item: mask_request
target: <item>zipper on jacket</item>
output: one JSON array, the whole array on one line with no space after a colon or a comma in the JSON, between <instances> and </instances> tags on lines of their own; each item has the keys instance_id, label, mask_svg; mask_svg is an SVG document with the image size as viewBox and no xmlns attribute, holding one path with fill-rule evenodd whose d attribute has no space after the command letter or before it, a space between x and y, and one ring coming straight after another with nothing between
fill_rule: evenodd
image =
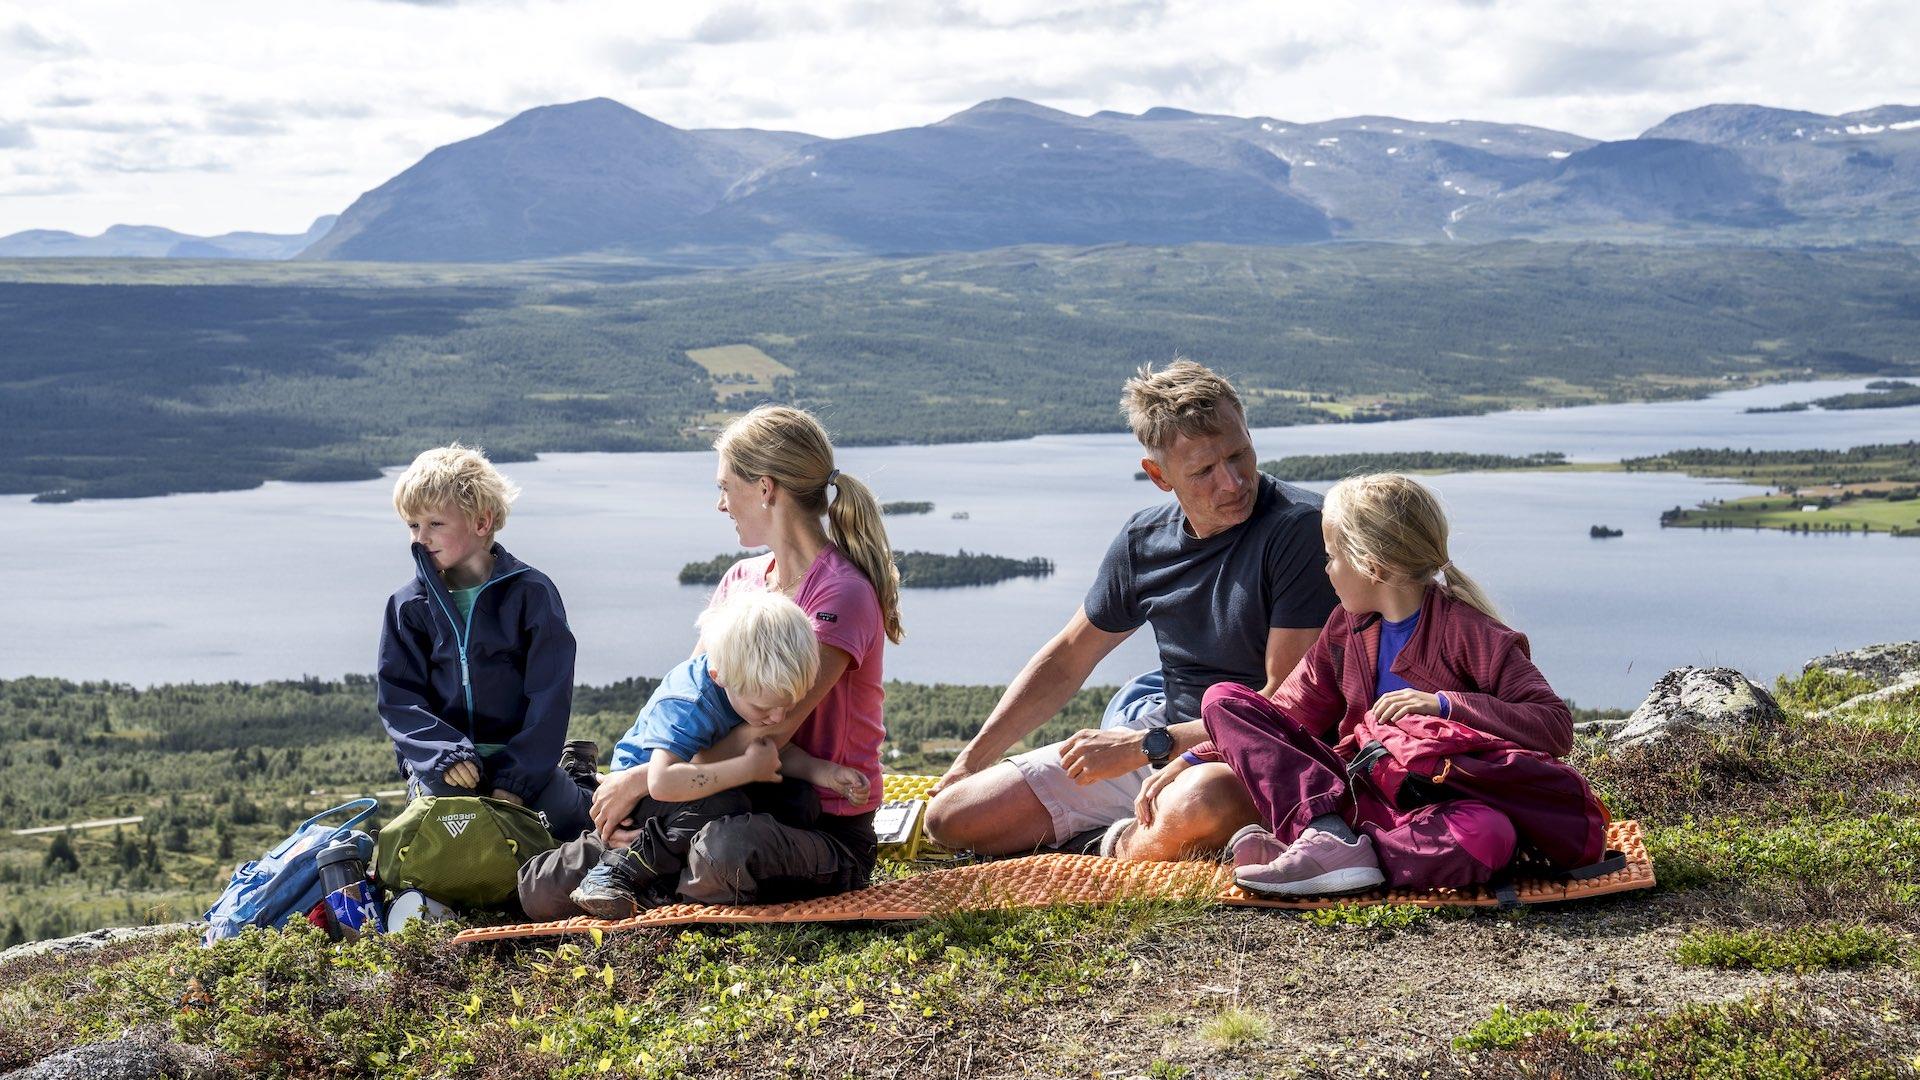
<instances>
[{"instance_id":1,"label":"zipper on jacket","mask_svg":"<svg viewBox=\"0 0 1920 1080\"><path fill-rule=\"evenodd\" d=\"M470 606L463 625L457 620L444 594L445 587L437 572L429 571L425 562L416 557L416 562L429 577L429 590L441 607L454 631L462 674L463 690L468 723L471 728L474 721L473 697L471 686L468 644L470 640L472 611ZM482 592L492 584L513 577L531 568L523 565L513 570L483 582L473 599L476 607Z\"/></svg>"}]
</instances>

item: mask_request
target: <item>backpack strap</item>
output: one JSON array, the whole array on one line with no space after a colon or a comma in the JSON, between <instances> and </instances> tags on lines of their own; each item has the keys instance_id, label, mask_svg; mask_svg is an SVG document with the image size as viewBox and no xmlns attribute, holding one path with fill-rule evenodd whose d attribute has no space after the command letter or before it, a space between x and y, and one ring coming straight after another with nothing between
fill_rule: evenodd
<instances>
[{"instance_id":1,"label":"backpack strap","mask_svg":"<svg viewBox=\"0 0 1920 1080\"><path fill-rule=\"evenodd\" d=\"M1627 862L1625 854L1619 850L1608 849L1600 860L1582 867L1569 871L1564 875L1567 880L1582 881L1604 876L1624 869Z\"/></svg>"}]
</instances>

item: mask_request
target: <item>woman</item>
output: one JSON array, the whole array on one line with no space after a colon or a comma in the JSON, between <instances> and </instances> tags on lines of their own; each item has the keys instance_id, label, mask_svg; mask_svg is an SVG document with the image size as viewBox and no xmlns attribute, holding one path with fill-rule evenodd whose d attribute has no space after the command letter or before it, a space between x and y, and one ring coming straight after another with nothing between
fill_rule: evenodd
<instances>
[{"instance_id":1,"label":"woman","mask_svg":"<svg viewBox=\"0 0 1920 1080\"><path fill-rule=\"evenodd\" d=\"M707 824L694 839L678 886L681 899L716 904L763 903L865 887L877 856L872 816L884 797L881 774L883 646L901 639L898 578L877 500L864 484L834 467L831 440L811 413L784 406L760 406L730 424L713 445L718 453L716 509L732 518L741 545L770 547L768 554L739 561L723 576L709 607L740 590L766 589L788 595L810 616L820 650L819 674L811 690L777 726L740 727L698 759L717 760L739 754L750 740L766 736L862 773L868 782L865 793L810 787L796 801L791 780L780 795L762 800L767 810ZM593 797L594 832L528 863L521 873L521 899L532 919L562 918L577 914L565 897L606 846L626 846L635 836L624 820L646 793L644 768L607 775Z\"/></svg>"}]
</instances>

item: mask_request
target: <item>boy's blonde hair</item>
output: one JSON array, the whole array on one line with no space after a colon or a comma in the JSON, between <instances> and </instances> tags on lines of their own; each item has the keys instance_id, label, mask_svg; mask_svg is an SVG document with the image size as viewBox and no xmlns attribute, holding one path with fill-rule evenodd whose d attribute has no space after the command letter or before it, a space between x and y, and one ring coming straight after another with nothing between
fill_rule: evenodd
<instances>
[{"instance_id":1,"label":"boy's blonde hair","mask_svg":"<svg viewBox=\"0 0 1920 1080\"><path fill-rule=\"evenodd\" d=\"M814 684L819 670L819 650L808 615L796 604L781 594L767 591L749 591L732 596L723 603L702 613L697 622L706 646L709 668L728 689L752 697L777 694L790 705L800 700Z\"/></svg>"},{"instance_id":2,"label":"boy's blonde hair","mask_svg":"<svg viewBox=\"0 0 1920 1080\"><path fill-rule=\"evenodd\" d=\"M1239 397L1227 380L1199 363L1180 357L1157 373L1147 364L1125 384L1120 407L1136 437L1154 456L1169 447L1177 435L1195 438L1219 434L1236 422L1244 424L1244 409ZM1232 414L1225 412L1228 405L1232 405Z\"/></svg>"},{"instance_id":3,"label":"boy's blonde hair","mask_svg":"<svg viewBox=\"0 0 1920 1080\"><path fill-rule=\"evenodd\" d=\"M475 521L491 516L491 533L497 533L504 527L511 503L520 495L520 488L499 472L480 449L454 444L421 452L399 477L393 491L393 506L404 520L450 506Z\"/></svg>"},{"instance_id":4,"label":"boy's blonde hair","mask_svg":"<svg viewBox=\"0 0 1920 1080\"><path fill-rule=\"evenodd\" d=\"M1352 566L1378 581L1397 573L1412 581L1438 583L1455 597L1497 621L1501 616L1480 585L1453 564L1448 553L1449 526L1439 499L1424 485L1406 475L1391 473L1359 475L1339 481L1326 493L1322 514L1333 540Z\"/></svg>"}]
</instances>

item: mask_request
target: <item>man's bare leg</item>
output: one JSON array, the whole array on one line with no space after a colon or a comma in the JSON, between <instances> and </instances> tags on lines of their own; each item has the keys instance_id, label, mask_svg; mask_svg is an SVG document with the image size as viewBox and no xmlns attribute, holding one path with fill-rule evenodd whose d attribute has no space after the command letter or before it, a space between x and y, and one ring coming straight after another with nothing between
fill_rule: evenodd
<instances>
[{"instance_id":1,"label":"man's bare leg","mask_svg":"<svg viewBox=\"0 0 1920 1080\"><path fill-rule=\"evenodd\" d=\"M1051 841L1052 818L1015 765L1004 761L958 782L934 796L927 809L924 825L927 835L940 845L955 850L971 850L981 854L1002 855L1033 850Z\"/></svg>"},{"instance_id":2,"label":"man's bare leg","mask_svg":"<svg viewBox=\"0 0 1920 1080\"><path fill-rule=\"evenodd\" d=\"M1169 783L1156 800L1152 826L1128 828L1120 837L1114 853L1119 858L1170 862L1223 848L1240 828L1259 820L1258 813L1237 776L1222 762L1206 762L1186 769Z\"/></svg>"}]
</instances>

